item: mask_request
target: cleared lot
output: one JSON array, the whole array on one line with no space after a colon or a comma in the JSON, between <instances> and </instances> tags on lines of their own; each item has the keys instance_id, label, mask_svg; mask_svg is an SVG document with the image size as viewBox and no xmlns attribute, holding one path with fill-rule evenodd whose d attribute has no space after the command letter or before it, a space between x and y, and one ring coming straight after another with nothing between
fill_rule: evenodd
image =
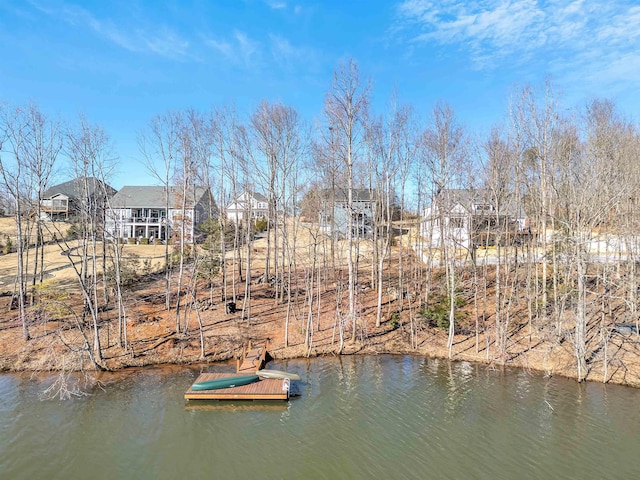
<instances>
[{"instance_id":1,"label":"cleared lot","mask_svg":"<svg viewBox=\"0 0 640 480\"><path fill-rule=\"evenodd\" d=\"M78 263L81 259L79 252L80 244L76 241L72 241L65 245L49 244L44 247L44 254L43 258L46 278L51 280L68 281L76 278L71 263ZM141 264L145 260L150 260L152 269L160 269L164 261L164 245L123 245L123 256L125 260L138 257ZM0 252L0 291L12 290L17 272L17 253L4 254ZM0 244L5 245L8 237L15 239L16 230L14 218L0 218ZM28 258L27 273L33 273L35 249L31 248L27 253ZM62 232L70 227L62 222L56 222L55 227ZM63 253L67 246L70 248L70 257ZM101 243L97 246L101 250ZM51 237L45 236L49 241Z\"/></svg>"}]
</instances>

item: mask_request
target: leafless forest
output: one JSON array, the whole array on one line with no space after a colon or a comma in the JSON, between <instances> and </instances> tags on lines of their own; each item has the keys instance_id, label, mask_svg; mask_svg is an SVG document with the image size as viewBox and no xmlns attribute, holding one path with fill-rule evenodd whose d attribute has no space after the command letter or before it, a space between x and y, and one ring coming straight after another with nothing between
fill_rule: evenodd
<instances>
[{"instance_id":1,"label":"leafless forest","mask_svg":"<svg viewBox=\"0 0 640 480\"><path fill-rule=\"evenodd\" d=\"M430 351L426 339L430 329L447 335L446 354L454 359L456 339L463 335L487 362L508 363L513 357L513 335L571 346L575 376L582 382L597 358L603 382L611 378L612 345L623 327L626 341L637 342L640 241L640 139L637 126L606 99L593 99L568 110L555 95L551 84L514 90L502 123L483 136L468 130L445 100L426 111L401 102L401 94L388 100L384 112L372 111L372 84L351 60L339 66L328 84L322 113L313 120L303 118L293 107L265 100L246 116L230 105L159 113L139 134L140 157L162 187L179 186L186 209L189 187L207 186L216 198L209 219L198 228L202 241L195 246L183 241L185 214L165 246L163 266L155 275L165 314L172 317L172 335L196 337L202 359L208 356L206 337L212 313L205 305L236 305L238 317L250 324L256 304L254 290L269 287L269 302L278 306L276 341L285 348L293 344L304 345L301 354L311 353L322 318L330 333L333 352L342 354L348 344L366 344L373 332L395 328L406 350ZM106 131L83 117L69 122L48 117L35 105L0 104L0 191L5 214L16 219L16 237L0 238L5 252L17 254L16 282L3 288L12 292L7 318L20 326L22 343L15 347L28 351L36 330L55 318L63 334L50 335L51 341L97 369L109 368L103 356L107 318L112 330L108 341L124 351L130 349L132 292L146 269L122 255L122 245L102 228L110 197L103 191L104 203L94 201L87 184L72 228L62 231L56 222L45 221L39 210L43 192L58 178L96 178L108 185L116 167L125 170ZM448 240L443 212L436 243L421 228L425 209L436 204L442 192L454 189L482 192L496 221L487 223L468 244ZM257 192L268 198L267 220L229 221L224 207L244 192ZM46 275L45 246L54 244L67 255L74 277L73 287L61 288ZM366 236L359 227L353 191L368 190L376 204ZM333 227L336 197L346 197L345 232L320 229L322 215ZM515 208L526 213L525 235L513 241L514 225L500 220ZM65 335L70 329L76 333L73 345Z\"/></svg>"}]
</instances>

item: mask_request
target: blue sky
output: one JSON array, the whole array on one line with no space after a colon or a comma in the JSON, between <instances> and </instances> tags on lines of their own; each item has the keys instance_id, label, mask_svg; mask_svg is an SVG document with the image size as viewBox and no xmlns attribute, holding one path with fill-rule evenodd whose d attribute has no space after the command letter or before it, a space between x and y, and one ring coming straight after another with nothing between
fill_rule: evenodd
<instances>
[{"instance_id":1,"label":"blue sky","mask_svg":"<svg viewBox=\"0 0 640 480\"><path fill-rule=\"evenodd\" d=\"M640 5L635 1L611 0L560 1L509 0L304 1L274 0L112 1L0 0L0 101L14 105L33 101L48 115L72 122L81 112L93 123L103 126L112 139L121 164L112 186L154 183L142 165L136 137L154 115L173 109L195 108L205 111L215 105L235 104L240 112L248 115L262 99L279 101L297 108L310 123L321 115L323 101L338 63L352 57L357 62L363 77L372 79L373 106L382 112L395 88L401 101L410 103L426 117L437 100L448 101L470 131L481 134L505 119L510 93L521 84L541 85L549 76L566 107L579 106L593 97L612 98L624 113L635 121L640 102Z\"/></svg>"}]
</instances>

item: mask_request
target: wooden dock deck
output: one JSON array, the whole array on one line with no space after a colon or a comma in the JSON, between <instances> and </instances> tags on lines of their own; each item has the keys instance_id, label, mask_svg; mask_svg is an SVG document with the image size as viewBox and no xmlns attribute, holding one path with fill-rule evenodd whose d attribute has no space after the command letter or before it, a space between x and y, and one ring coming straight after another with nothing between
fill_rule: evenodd
<instances>
[{"instance_id":1,"label":"wooden dock deck","mask_svg":"<svg viewBox=\"0 0 640 480\"><path fill-rule=\"evenodd\" d=\"M195 391L189 388L185 394L185 399L192 400L285 400L289 399L289 381L280 379L262 379L250 384L241 386L212 390L199 390ZM236 376L238 374L220 373L202 373L197 379L195 383L212 380L220 378Z\"/></svg>"},{"instance_id":2,"label":"wooden dock deck","mask_svg":"<svg viewBox=\"0 0 640 480\"><path fill-rule=\"evenodd\" d=\"M290 381L279 379L263 379L247 385L213 390L194 390L190 387L183 397L188 400L287 400L289 396ZM264 366L267 358L267 351L268 343L255 346L249 344L243 351L243 360L238 362L237 373L201 373L194 383L241 375L253 375Z\"/></svg>"}]
</instances>

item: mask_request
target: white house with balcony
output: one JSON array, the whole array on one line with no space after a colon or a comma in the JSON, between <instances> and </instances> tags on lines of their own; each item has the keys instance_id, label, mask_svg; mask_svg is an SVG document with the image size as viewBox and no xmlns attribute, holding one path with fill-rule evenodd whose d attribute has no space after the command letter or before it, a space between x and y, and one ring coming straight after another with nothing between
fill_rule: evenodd
<instances>
[{"instance_id":1,"label":"white house with balcony","mask_svg":"<svg viewBox=\"0 0 640 480\"><path fill-rule=\"evenodd\" d=\"M227 218L235 223L241 222L251 217L254 221L260 219L268 219L268 199L262 194L255 192L252 193L244 192L233 200L226 208L225 210Z\"/></svg>"},{"instance_id":2,"label":"white house with balcony","mask_svg":"<svg viewBox=\"0 0 640 480\"><path fill-rule=\"evenodd\" d=\"M521 207L511 198L503 198L502 205L498 205L487 190L453 189L444 189L435 195L431 206L425 209L421 227L421 232L427 243L435 247L450 246L469 249L473 246L490 245L497 243L506 243L525 239L526 216Z\"/></svg>"},{"instance_id":3,"label":"white house with balcony","mask_svg":"<svg viewBox=\"0 0 640 480\"><path fill-rule=\"evenodd\" d=\"M218 214L216 206L210 191L203 187L190 187L185 195L181 187L143 186L125 186L113 196L107 208L105 230L114 239L136 239L136 241L146 238L151 242L155 240L165 241L182 233L184 227L184 240L189 243L195 242L197 226L210 217Z\"/></svg>"}]
</instances>

